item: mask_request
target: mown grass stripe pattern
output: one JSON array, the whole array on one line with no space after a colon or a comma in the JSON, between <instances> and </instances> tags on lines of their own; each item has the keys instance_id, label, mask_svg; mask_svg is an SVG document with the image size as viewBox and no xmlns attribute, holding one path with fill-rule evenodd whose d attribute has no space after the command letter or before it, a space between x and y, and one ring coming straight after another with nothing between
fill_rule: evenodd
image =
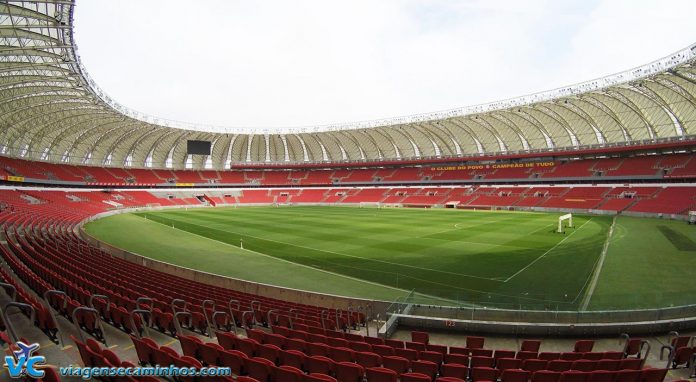
<instances>
[{"instance_id":1,"label":"mown grass stripe pattern","mask_svg":"<svg viewBox=\"0 0 696 382\"><path fill-rule=\"evenodd\" d=\"M112 223L107 229L96 229L97 235L119 246L133 245L134 239L124 240L121 229L133 230L135 225L147 225L149 230L187 231L228 245L228 253L243 240L245 248L281 259L383 285L470 304L515 308L542 309L575 309L599 255L611 218L575 216L576 230L565 235L553 233L559 214L511 212L334 207L297 207L260 207L177 210L140 213L123 229ZM150 241L146 255L175 263L194 256L190 237L179 238L170 232L167 241L166 255L157 254L157 243ZM228 256L229 261L215 261L214 273L239 277L238 263ZM254 281L268 282L267 273L281 274L275 267L263 267L244 273L244 278ZM334 290L323 277L308 288L312 290ZM309 268L291 269L294 275L304 274L305 284L312 284ZM275 284L297 287L288 277L275 278ZM92 230L117 216L93 223L87 228ZM395 291L383 292L383 299L393 298ZM373 286L356 289L374 292L379 289ZM355 295L354 290L344 290L342 294ZM177 250L176 241L182 241L182 250ZM203 264L195 264L199 267L211 270Z\"/></svg>"}]
</instances>

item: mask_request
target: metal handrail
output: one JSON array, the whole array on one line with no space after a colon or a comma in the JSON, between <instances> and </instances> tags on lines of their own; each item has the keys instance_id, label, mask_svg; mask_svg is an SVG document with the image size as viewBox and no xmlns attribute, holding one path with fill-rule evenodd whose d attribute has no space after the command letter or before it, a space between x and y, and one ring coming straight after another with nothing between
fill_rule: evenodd
<instances>
[{"instance_id":1,"label":"metal handrail","mask_svg":"<svg viewBox=\"0 0 696 382\"><path fill-rule=\"evenodd\" d=\"M366 313L365 318L365 320L366 336L370 336L369 322L369 318ZM378 321L380 316L378 313L377 315L377 319ZM377 335L379 335L379 332L377 332Z\"/></svg>"},{"instance_id":2,"label":"metal handrail","mask_svg":"<svg viewBox=\"0 0 696 382\"><path fill-rule=\"evenodd\" d=\"M101 330L103 342L107 346L107 342L104 333L105 333L103 327L101 318L97 310L92 308L82 306L75 309L72 314L73 323L79 336L81 341L85 342L83 333L77 319L77 313L82 312L94 314L95 318L96 325L98 325L100 330Z\"/></svg>"},{"instance_id":3,"label":"metal handrail","mask_svg":"<svg viewBox=\"0 0 696 382\"><path fill-rule=\"evenodd\" d=\"M216 317L221 316L219 315L228 316L228 313L224 311L214 311L212 314L212 321L216 330L220 330L220 326L217 323Z\"/></svg>"},{"instance_id":4,"label":"metal handrail","mask_svg":"<svg viewBox=\"0 0 696 382\"><path fill-rule=\"evenodd\" d=\"M203 301L201 305L206 322L208 331L208 337L212 339L214 335L213 332L212 328L211 319L208 314L208 305L212 305L211 309L214 313L215 309L215 301L208 299Z\"/></svg>"},{"instance_id":5,"label":"metal handrail","mask_svg":"<svg viewBox=\"0 0 696 382\"><path fill-rule=\"evenodd\" d=\"M247 321L246 322L245 318L247 314L251 314L252 320L252 325L256 323L255 315L253 310L249 310L251 311L246 311L242 312L242 317L241 315L242 321L242 327L244 327Z\"/></svg>"},{"instance_id":6,"label":"metal handrail","mask_svg":"<svg viewBox=\"0 0 696 382\"><path fill-rule=\"evenodd\" d=\"M136 299L136 309L141 310L145 310L149 313L148 317L148 321L146 325L151 328L153 324L153 319L154 299L144 296L142 296ZM146 308L141 307L141 305L145 305Z\"/></svg>"},{"instance_id":7,"label":"metal handrail","mask_svg":"<svg viewBox=\"0 0 696 382\"><path fill-rule=\"evenodd\" d=\"M138 339L143 338L136 326L135 321L135 315L140 314L142 318L144 315L148 315L151 320L153 311L144 309L135 309L130 312L129 316L132 329ZM149 337L149 327L146 325L142 325L144 333Z\"/></svg>"},{"instance_id":8,"label":"metal handrail","mask_svg":"<svg viewBox=\"0 0 696 382\"><path fill-rule=\"evenodd\" d=\"M335 312L336 316L336 323L335 321L336 330L341 330L340 323L340 322L343 312L340 308L336 308Z\"/></svg>"},{"instance_id":9,"label":"metal handrail","mask_svg":"<svg viewBox=\"0 0 696 382\"><path fill-rule=\"evenodd\" d=\"M176 332L177 336L183 335L183 330L179 321L179 316L187 316L190 321L192 317L192 315L190 312L186 311L178 311L180 312L175 312L173 315L173 319Z\"/></svg>"},{"instance_id":10,"label":"metal handrail","mask_svg":"<svg viewBox=\"0 0 696 382\"><path fill-rule=\"evenodd\" d=\"M236 310L240 310L240 304L238 300L232 299L228 302L228 308L234 333L237 334L237 324L235 316L232 310L232 306L236 303Z\"/></svg>"},{"instance_id":11,"label":"metal handrail","mask_svg":"<svg viewBox=\"0 0 696 382\"><path fill-rule=\"evenodd\" d=\"M642 360L641 364L641 368L643 368L648 357L651 349L651 344L646 340L641 340L640 350L639 352L639 356ZM648 347L647 348L645 352L641 357L642 350L646 345Z\"/></svg>"},{"instance_id":12,"label":"metal handrail","mask_svg":"<svg viewBox=\"0 0 696 382\"><path fill-rule=\"evenodd\" d=\"M327 318L329 314L329 311L327 310L322 310L320 315L321 323L323 329L326 330L325 318Z\"/></svg>"},{"instance_id":13,"label":"metal handrail","mask_svg":"<svg viewBox=\"0 0 696 382\"><path fill-rule=\"evenodd\" d=\"M154 304L154 300L153 299L146 296L141 296L136 299L136 309L141 309L141 304L147 304L150 306L152 306Z\"/></svg>"},{"instance_id":14,"label":"metal handrail","mask_svg":"<svg viewBox=\"0 0 696 382\"><path fill-rule=\"evenodd\" d=\"M671 359L675 350L673 346L672 345L673 340L680 335L679 334L679 333L675 331L671 331L668 335L669 336L668 345L663 345L660 350L660 360L663 360L664 356L664 352L665 350L669 350L669 352L668 357Z\"/></svg>"},{"instance_id":15,"label":"metal handrail","mask_svg":"<svg viewBox=\"0 0 696 382\"><path fill-rule=\"evenodd\" d=\"M56 311L50 303L50 296L55 295L61 295L65 297L63 300L63 309L67 308L68 298L66 293L62 291L58 290L49 290L44 293L43 297L46 305L48 309L50 315L57 328L58 328L58 321ZM64 345L64 341L62 335L62 330L58 329L58 336L59 342L62 348ZM108 310L108 304L107 307Z\"/></svg>"},{"instance_id":16,"label":"metal handrail","mask_svg":"<svg viewBox=\"0 0 696 382\"><path fill-rule=\"evenodd\" d=\"M625 355L626 354L630 338L630 335L627 333L621 333L620 335L620 339L619 343L621 343L621 340L624 340L624 347L623 351Z\"/></svg>"},{"instance_id":17,"label":"metal handrail","mask_svg":"<svg viewBox=\"0 0 696 382\"><path fill-rule=\"evenodd\" d=\"M251 301L250 305L251 311L255 313L257 309L258 310L261 310L261 302L254 300L255 301ZM255 309L255 304L258 307L256 308Z\"/></svg>"},{"instance_id":18,"label":"metal handrail","mask_svg":"<svg viewBox=\"0 0 696 382\"><path fill-rule=\"evenodd\" d=\"M99 298L105 300L106 300L106 311L108 312L110 309L110 304L109 302L110 300L108 296L99 294L94 294L90 296L89 303L89 307L91 308L95 308L93 303L95 298Z\"/></svg>"},{"instance_id":19,"label":"metal handrail","mask_svg":"<svg viewBox=\"0 0 696 382\"><path fill-rule=\"evenodd\" d=\"M294 330L294 324L293 317L291 315L287 315L288 320L288 324L289 324L291 330Z\"/></svg>"},{"instance_id":20,"label":"metal handrail","mask_svg":"<svg viewBox=\"0 0 696 382\"><path fill-rule=\"evenodd\" d=\"M12 302L16 301L16 295L17 293L16 288L14 285L6 283L0 283L0 287L2 287L10 297Z\"/></svg>"},{"instance_id":21,"label":"metal handrail","mask_svg":"<svg viewBox=\"0 0 696 382\"><path fill-rule=\"evenodd\" d=\"M13 342L16 343L20 339L15 330L14 325L10 319L8 313L9 309L13 307L19 309L20 311L24 310L30 312L30 321L33 325L36 317L36 313L34 307L31 305L14 301L6 304L4 306L0 311L1 314L8 332Z\"/></svg>"},{"instance_id":22,"label":"metal handrail","mask_svg":"<svg viewBox=\"0 0 696 382\"><path fill-rule=\"evenodd\" d=\"M273 325L272 314L276 312L276 310L274 309L269 309L267 312L267 323L269 327L275 326ZM278 313L276 313L276 316L278 316Z\"/></svg>"},{"instance_id":23,"label":"metal handrail","mask_svg":"<svg viewBox=\"0 0 696 382\"><path fill-rule=\"evenodd\" d=\"M297 309L293 308L289 310L290 315L291 314L294 314L295 316L293 317L297 319L299 316L299 311L298 313Z\"/></svg>"},{"instance_id":24,"label":"metal handrail","mask_svg":"<svg viewBox=\"0 0 696 382\"><path fill-rule=\"evenodd\" d=\"M183 312L184 311L187 311L188 303L188 302L182 299L173 299L170 304L171 306L172 313L174 314L177 312L177 308L181 308ZM183 307L179 307L178 305L179 303L183 303Z\"/></svg>"},{"instance_id":25,"label":"metal handrail","mask_svg":"<svg viewBox=\"0 0 696 382\"><path fill-rule=\"evenodd\" d=\"M348 311L348 318L347 323L350 331L350 328L354 328L353 324L352 326L353 313L354 313L352 304L351 302L348 306L347 313Z\"/></svg>"}]
</instances>

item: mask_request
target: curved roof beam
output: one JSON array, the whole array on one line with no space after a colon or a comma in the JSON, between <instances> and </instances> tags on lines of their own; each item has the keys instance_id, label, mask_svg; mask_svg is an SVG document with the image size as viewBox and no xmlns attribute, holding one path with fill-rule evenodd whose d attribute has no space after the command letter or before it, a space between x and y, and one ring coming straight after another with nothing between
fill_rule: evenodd
<instances>
[{"instance_id":1,"label":"curved roof beam","mask_svg":"<svg viewBox=\"0 0 696 382\"><path fill-rule=\"evenodd\" d=\"M172 121L143 114L120 105L99 88L82 64L74 43L73 26L74 1L10 0L0 3L0 143L13 155L26 151L26 158L58 160L67 151L80 154L67 159L78 162L90 153L92 162L110 156L117 162L131 155L136 167L151 157L153 166L165 164L171 153L174 168L185 167L186 157L182 142L189 137L202 137L216 143L222 153L226 142L228 155L236 161L264 162L268 160L282 162L365 160L384 160L404 157L437 155L452 156L475 153L566 147L605 142L621 142L651 138L667 138L696 132L696 44L654 62L617 74L561 88L506 100L436 112L361 122L279 129L275 131L264 129L229 128ZM225 153L211 156L213 167L226 167ZM194 168L204 167L207 158L194 158Z\"/></svg>"}]
</instances>

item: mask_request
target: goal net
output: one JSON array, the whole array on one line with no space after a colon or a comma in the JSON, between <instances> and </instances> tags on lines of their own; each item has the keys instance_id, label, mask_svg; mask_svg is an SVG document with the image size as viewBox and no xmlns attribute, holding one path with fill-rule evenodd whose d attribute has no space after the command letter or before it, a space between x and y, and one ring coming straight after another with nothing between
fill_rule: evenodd
<instances>
[{"instance_id":1,"label":"goal net","mask_svg":"<svg viewBox=\"0 0 696 382\"><path fill-rule=\"evenodd\" d=\"M564 222L567 222L567 227L573 228L574 227L572 214L566 214L561 216L560 215L558 222L558 228L557 232L560 233L565 233Z\"/></svg>"},{"instance_id":2,"label":"goal net","mask_svg":"<svg viewBox=\"0 0 696 382\"><path fill-rule=\"evenodd\" d=\"M359 205L360 208L364 208L368 207L375 208L380 208L382 207L382 203L378 202L360 202Z\"/></svg>"}]
</instances>

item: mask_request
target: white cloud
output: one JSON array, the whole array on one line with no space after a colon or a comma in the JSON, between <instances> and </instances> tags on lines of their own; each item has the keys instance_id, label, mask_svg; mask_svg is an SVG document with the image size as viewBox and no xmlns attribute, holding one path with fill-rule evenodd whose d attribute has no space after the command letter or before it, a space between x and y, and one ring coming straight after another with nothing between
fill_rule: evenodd
<instances>
[{"instance_id":1,"label":"white cloud","mask_svg":"<svg viewBox=\"0 0 696 382\"><path fill-rule=\"evenodd\" d=\"M201 2L173 0L123 0L116 2L79 1L76 6L76 39L86 68L105 91L123 105L164 118L229 126L269 127L309 125L363 120L440 110L501 99L574 83L639 65L668 54L696 41L692 18L696 11L696 2L688 0L639 1L635 0L577 1L530 0L408 1L391 0L377 1L272 1L212 0Z\"/></svg>"}]
</instances>

